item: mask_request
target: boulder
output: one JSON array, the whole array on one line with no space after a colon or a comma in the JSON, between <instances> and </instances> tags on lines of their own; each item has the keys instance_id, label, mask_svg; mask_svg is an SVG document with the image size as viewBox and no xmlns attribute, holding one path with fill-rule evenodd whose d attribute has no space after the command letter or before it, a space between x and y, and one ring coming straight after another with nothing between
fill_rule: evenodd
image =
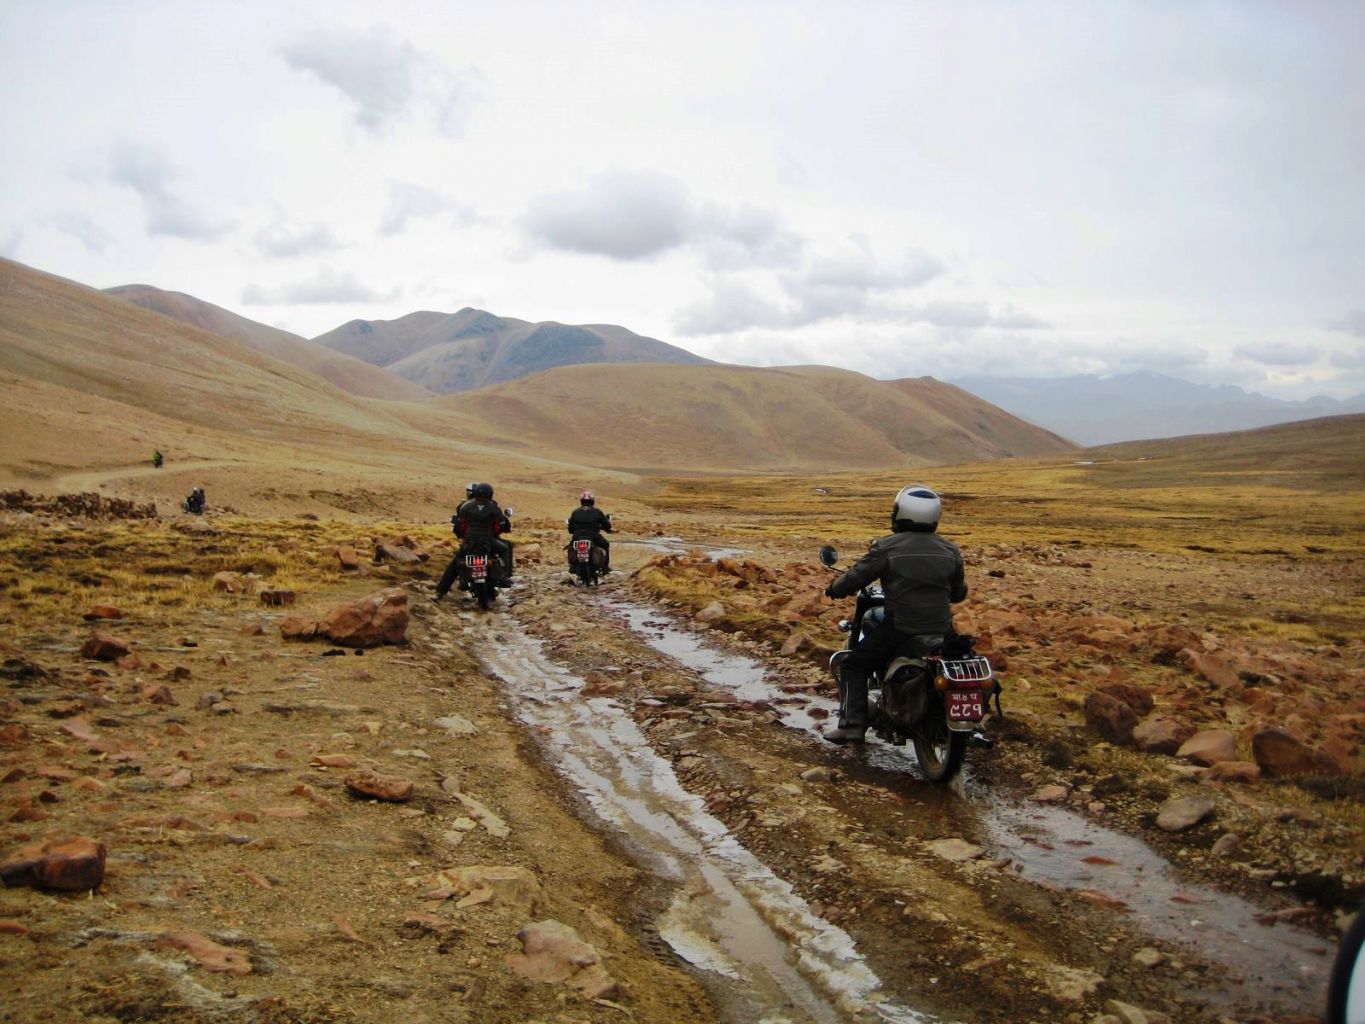
<instances>
[{"instance_id":1,"label":"boulder","mask_svg":"<svg viewBox=\"0 0 1365 1024\"><path fill-rule=\"evenodd\" d=\"M404 802L411 797L414 787L413 781L401 777L385 775L372 771L363 771L345 777L343 781L347 789L358 796L382 800L388 802Z\"/></svg>"},{"instance_id":2,"label":"boulder","mask_svg":"<svg viewBox=\"0 0 1365 1024\"><path fill-rule=\"evenodd\" d=\"M128 643L110 634L97 631L86 641L81 650L82 657L103 661L115 661L128 655L130 650Z\"/></svg>"},{"instance_id":3,"label":"boulder","mask_svg":"<svg viewBox=\"0 0 1365 1024\"><path fill-rule=\"evenodd\" d=\"M698 622L709 624L717 622L725 618L727 613L723 604L718 601L713 601L698 611L694 617Z\"/></svg>"},{"instance_id":4,"label":"boulder","mask_svg":"<svg viewBox=\"0 0 1365 1024\"><path fill-rule=\"evenodd\" d=\"M48 889L75 891L95 889L101 884L104 876L106 849L104 844L83 836L47 840L22 847L0 862L0 878L6 886L31 886Z\"/></svg>"},{"instance_id":5,"label":"boulder","mask_svg":"<svg viewBox=\"0 0 1365 1024\"><path fill-rule=\"evenodd\" d=\"M318 633L339 645L360 648L371 647L386 643L393 644L405 643L409 617L407 592L401 588L391 587L374 592L358 600L335 606L327 611L318 624Z\"/></svg>"},{"instance_id":6,"label":"boulder","mask_svg":"<svg viewBox=\"0 0 1365 1024\"><path fill-rule=\"evenodd\" d=\"M1130 745L1133 741L1133 732L1139 718L1130 705L1108 693L1096 691L1087 695L1084 705L1086 726L1105 740L1118 745Z\"/></svg>"},{"instance_id":7,"label":"boulder","mask_svg":"<svg viewBox=\"0 0 1365 1024\"><path fill-rule=\"evenodd\" d=\"M347 545L339 545L333 551L334 556L338 559L340 569L344 571L351 571L358 570L361 566L361 559L359 554L353 546Z\"/></svg>"},{"instance_id":8,"label":"boulder","mask_svg":"<svg viewBox=\"0 0 1365 1024\"><path fill-rule=\"evenodd\" d=\"M1108 695L1128 705L1135 713L1139 719L1153 711L1154 699L1150 691L1144 687L1137 684L1118 681L1104 683L1097 687L1098 692Z\"/></svg>"},{"instance_id":9,"label":"boulder","mask_svg":"<svg viewBox=\"0 0 1365 1024\"><path fill-rule=\"evenodd\" d=\"M1240 680L1235 669L1220 655L1187 647L1180 650L1176 656L1176 660L1192 673L1219 687L1226 688L1234 688L1240 686Z\"/></svg>"},{"instance_id":10,"label":"boulder","mask_svg":"<svg viewBox=\"0 0 1365 1024\"><path fill-rule=\"evenodd\" d=\"M398 564L415 564L422 560L417 552L394 541L377 541L375 545L374 562L392 562Z\"/></svg>"},{"instance_id":11,"label":"boulder","mask_svg":"<svg viewBox=\"0 0 1365 1024\"><path fill-rule=\"evenodd\" d=\"M1196 733L1183 743L1177 751L1178 757L1207 767L1220 762L1237 760L1234 735L1230 731L1221 729L1211 729Z\"/></svg>"},{"instance_id":12,"label":"boulder","mask_svg":"<svg viewBox=\"0 0 1365 1024\"><path fill-rule=\"evenodd\" d=\"M1160 717L1143 720L1133 730L1133 738L1139 749L1149 753L1174 754L1180 749L1181 745L1195 733L1194 727L1187 722Z\"/></svg>"},{"instance_id":13,"label":"boulder","mask_svg":"<svg viewBox=\"0 0 1365 1024\"><path fill-rule=\"evenodd\" d=\"M518 933L523 949L523 953L509 955L506 962L513 971L532 980L551 983L563 983L579 991L588 999L606 999L617 993L617 984L601 965L601 956L593 946L582 939L574 929L555 920L546 920L529 924Z\"/></svg>"},{"instance_id":14,"label":"boulder","mask_svg":"<svg viewBox=\"0 0 1365 1024\"><path fill-rule=\"evenodd\" d=\"M471 865L440 872L437 877L438 884L447 884L464 897L455 905L460 908L487 903L495 903L514 908L523 913L530 915L542 900L541 886L534 874L524 867L492 865Z\"/></svg>"},{"instance_id":15,"label":"boulder","mask_svg":"<svg viewBox=\"0 0 1365 1024\"><path fill-rule=\"evenodd\" d=\"M248 593L254 588L254 581L240 573L229 571L222 571L215 574L212 578L213 587L217 591L229 593Z\"/></svg>"},{"instance_id":16,"label":"boulder","mask_svg":"<svg viewBox=\"0 0 1365 1024\"><path fill-rule=\"evenodd\" d=\"M780 654L784 656L790 656L794 655L807 645L808 639L804 632L794 631L789 635L780 648Z\"/></svg>"},{"instance_id":17,"label":"boulder","mask_svg":"<svg viewBox=\"0 0 1365 1024\"><path fill-rule=\"evenodd\" d=\"M319 625L316 620L300 615L291 615L282 620L279 626L281 637L285 640L306 640L314 638L317 634Z\"/></svg>"},{"instance_id":18,"label":"boulder","mask_svg":"<svg viewBox=\"0 0 1365 1024\"><path fill-rule=\"evenodd\" d=\"M1331 755L1308 745L1285 729L1276 727L1261 730L1252 736L1252 751L1256 763L1268 776L1287 777L1306 775L1341 775L1341 767Z\"/></svg>"},{"instance_id":19,"label":"boulder","mask_svg":"<svg viewBox=\"0 0 1365 1024\"><path fill-rule=\"evenodd\" d=\"M189 954L197 960L202 968L212 973L223 973L237 975L244 975L253 973L249 955L246 951L219 944L196 932L190 931L161 933L156 942L156 947L178 949Z\"/></svg>"},{"instance_id":20,"label":"boulder","mask_svg":"<svg viewBox=\"0 0 1365 1024\"><path fill-rule=\"evenodd\" d=\"M1156 820L1157 827L1168 832L1179 832L1187 830L1215 814L1216 806L1212 801L1202 797L1184 797L1168 801L1160 808Z\"/></svg>"},{"instance_id":21,"label":"boulder","mask_svg":"<svg viewBox=\"0 0 1365 1024\"><path fill-rule=\"evenodd\" d=\"M1225 761L1212 765L1203 776L1203 781L1222 783L1254 784L1260 780L1262 772L1261 768L1255 763L1243 761Z\"/></svg>"},{"instance_id":22,"label":"boulder","mask_svg":"<svg viewBox=\"0 0 1365 1024\"><path fill-rule=\"evenodd\" d=\"M119 619L124 617L120 609L116 607L108 605L94 605L86 611L83 615L84 620L89 621Z\"/></svg>"}]
</instances>

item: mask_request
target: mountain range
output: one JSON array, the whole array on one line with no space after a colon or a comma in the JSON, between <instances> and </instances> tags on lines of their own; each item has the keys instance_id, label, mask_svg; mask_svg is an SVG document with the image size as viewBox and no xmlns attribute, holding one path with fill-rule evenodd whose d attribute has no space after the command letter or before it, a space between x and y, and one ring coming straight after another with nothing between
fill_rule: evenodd
<instances>
[{"instance_id":1,"label":"mountain range","mask_svg":"<svg viewBox=\"0 0 1365 1024\"><path fill-rule=\"evenodd\" d=\"M1324 396L1302 401L1278 400L1230 385L1201 385L1149 371L1108 376L1086 375L1037 379L994 377L957 378L953 384L1013 414L1088 446L1138 439L1236 431L1313 418L1365 412L1365 394L1339 401Z\"/></svg>"},{"instance_id":2,"label":"mountain range","mask_svg":"<svg viewBox=\"0 0 1365 1024\"><path fill-rule=\"evenodd\" d=\"M560 366L594 363L632 363L707 364L708 360L680 348L613 325L567 325L556 322L532 323L468 307L452 314L426 311L415 312L391 321L354 320L312 340L318 344L385 369L403 379L440 394L463 391L508 381Z\"/></svg>"}]
</instances>

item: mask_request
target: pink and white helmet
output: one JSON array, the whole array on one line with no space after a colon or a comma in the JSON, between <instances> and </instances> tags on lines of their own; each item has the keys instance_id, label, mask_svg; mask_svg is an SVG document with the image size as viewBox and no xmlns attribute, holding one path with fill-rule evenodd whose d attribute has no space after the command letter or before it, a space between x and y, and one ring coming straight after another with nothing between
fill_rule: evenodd
<instances>
[{"instance_id":1,"label":"pink and white helmet","mask_svg":"<svg viewBox=\"0 0 1365 1024\"><path fill-rule=\"evenodd\" d=\"M594 493L590 490L584 490L580 496L580 503L586 505L591 505L595 503L595 498Z\"/></svg>"}]
</instances>

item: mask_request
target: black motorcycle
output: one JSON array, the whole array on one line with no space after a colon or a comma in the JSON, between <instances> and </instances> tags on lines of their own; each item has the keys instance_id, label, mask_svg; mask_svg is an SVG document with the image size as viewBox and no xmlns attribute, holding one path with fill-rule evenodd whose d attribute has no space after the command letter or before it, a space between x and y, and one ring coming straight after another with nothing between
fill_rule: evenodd
<instances>
[{"instance_id":1,"label":"black motorcycle","mask_svg":"<svg viewBox=\"0 0 1365 1024\"><path fill-rule=\"evenodd\" d=\"M960 772L969 741L975 736L998 686L989 659L974 652L972 636L955 634L938 639L914 638L883 667L869 676L869 728L886 742L898 746L910 740L924 776L933 783L948 783ZM849 635L844 649L833 653L828 667L839 684L842 663L866 632L878 626L885 618L885 595L880 585L872 582L858 593L853 619L840 621L839 629ZM827 546L820 550L821 562L832 569L839 558L836 549Z\"/></svg>"},{"instance_id":2,"label":"black motorcycle","mask_svg":"<svg viewBox=\"0 0 1365 1024\"><path fill-rule=\"evenodd\" d=\"M501 562L487 541L481 539L464 543L457 553L457 578L460 590L469 592L477 601L480 609L487 610L497 598L497 591L501 573Z\"/></svg>"},{"instance_id":3,"label":"black motorcycle","mask_svg":"<svg viewBox=\"0 0 1365 1024\"><path fill-rule=\"evenodd\" d=\"M605 551L588 536L576 536L565 547L568 558L568 570L571 576L586 586L596 586L605 572Z\"/></svg>"}]
</instances>

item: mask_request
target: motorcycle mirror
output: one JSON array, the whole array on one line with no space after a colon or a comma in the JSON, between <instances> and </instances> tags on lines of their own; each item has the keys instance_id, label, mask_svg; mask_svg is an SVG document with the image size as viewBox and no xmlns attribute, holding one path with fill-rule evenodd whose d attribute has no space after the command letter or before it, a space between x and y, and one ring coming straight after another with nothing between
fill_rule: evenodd
<instances>
[{"instance_id":1,"label":"motorcycle mirror","mask_svg":"<svg viewBox=\"0 0 1365 1024\"><path fill-rule=\"evenodd\" d=\"M1328 990L1328 1003L1327 1024L1352 1024L1365 1019L1365 912L1359 912L1342 939L1335 959Z\"/></svg>"},{"instance_id":2,"label":"motorcycle mirror","mask_svg":"<svg viewBox=\"0 0 1365 1024\"><path fill-rule=\"evenodd\" d=\"M834 547L827 545L820 548L819 553L819 559L826 567L832 567L838 562L838 552Z\"/></svg>"},{"instance_id":3,"label":"motorcycle mirror","mask_svg":"<svg viewBox=\"0 0 1365 1024\"><path fill-rule=\"evenodd\" d=\"M504 510L505 514L509 517L515 514L515 510L513 507L509 505Z\"/></svg>"}]
</instances>

